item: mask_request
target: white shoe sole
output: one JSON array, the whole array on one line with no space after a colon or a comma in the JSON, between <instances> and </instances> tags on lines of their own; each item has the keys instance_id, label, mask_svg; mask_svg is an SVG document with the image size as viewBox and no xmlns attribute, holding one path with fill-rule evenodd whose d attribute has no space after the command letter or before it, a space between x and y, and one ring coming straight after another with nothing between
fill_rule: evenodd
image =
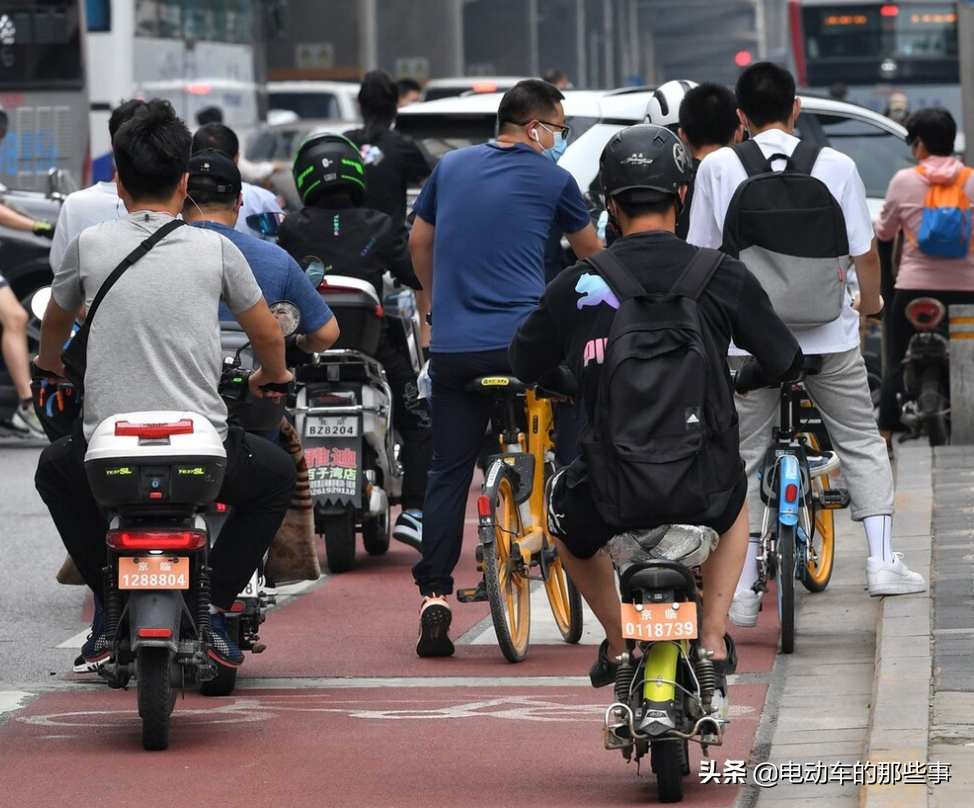
<instances>
[{"instance_id":1,"label":"white shoe sole","mask_svg":"<svg viewBox=\"0 0 974 808\"><path fill-rule=\"evenodd\" d=\"M736 626L750 628L756 626L758 620L757 615L751 616L749 615L745 616L735 615L733 611L731 611L728 616L731 623Z\"/></svg>"},{"instance_id":2,"label":"white shoe sole","mask_svg":"<svg viewBox=\"0 0 974 808\"><path fill-rule=\"evenodd\" d=\"M871 597L878 597L891 595L912 594L919 594L927 591L927 584L924 582L920 584L909 582L901 582L899 583L889 583L875 587L867 585L868 592Z\"/></svg>"}]
</instances>

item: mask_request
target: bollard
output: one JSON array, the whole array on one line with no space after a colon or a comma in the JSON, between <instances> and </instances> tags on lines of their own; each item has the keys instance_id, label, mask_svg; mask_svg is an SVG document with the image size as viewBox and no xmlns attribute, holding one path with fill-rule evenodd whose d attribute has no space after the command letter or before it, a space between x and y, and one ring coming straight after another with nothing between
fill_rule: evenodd
<instances>
[{"instance_id":1,"label":"bollard","mask_svg":"<svg viewBox=\"0 0 974 808\"><path fill-rule=\"evenodd\" d=\"M950 305L949 310L950 391L951 425L951 443L957 445L967 445L974 444L974 305Z\"/></svg>"}]
</instances>

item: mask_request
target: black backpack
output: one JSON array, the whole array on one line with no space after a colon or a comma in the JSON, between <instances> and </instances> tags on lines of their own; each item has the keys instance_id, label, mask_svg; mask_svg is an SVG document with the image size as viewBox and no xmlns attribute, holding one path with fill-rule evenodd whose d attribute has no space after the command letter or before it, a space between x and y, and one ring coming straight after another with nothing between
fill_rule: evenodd
<instances>
[{"instance_id":1,"label":"black backpack","mask_svg":"<svg viewBox=\"0 0 974 808\"><path fill-rule=\"evenodd\" d=\"M649 293L608 249L586 259L610 285L621 303L612 321L605 348L596 411L578 444L587 466L589 482L599 512L608 524L620 527L650 527L670 523L692 523L712 519L725 511L731 493L741 477L738 425L725 358L704 338L696 302L723 257L715 250L701 249L668 293Z\"/></svg>"},{"instance_id":2,"label":"black backpack","mask_svg":"<svg viewBox=\"0 0 974 808\"><path fill-rule=\"evenodd\" d=\"M743 261L765 289L777 314L790 326L819 326L837 319L846 303L845 272L849 262L849 247L844 215L838 202L823 182L810 174L821 147L801 140L791 156L776 154L766 159L757 143L747 140L733 147L749 177L735 190L724 219L722 251ZM774 159L786 159L787 165L782 172L773 171L770 164Z\"/></svg>"}]
</instances>

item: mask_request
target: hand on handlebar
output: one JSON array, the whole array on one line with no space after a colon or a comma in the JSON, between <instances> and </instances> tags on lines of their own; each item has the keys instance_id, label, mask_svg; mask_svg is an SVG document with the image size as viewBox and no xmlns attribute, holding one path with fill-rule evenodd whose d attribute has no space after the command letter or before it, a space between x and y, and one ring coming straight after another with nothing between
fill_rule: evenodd
<instances>
[{"instance_id":1,"label":"hand on handlebar","mask_svg":"<svg viewBox=\"0 0 974 808\"><path fill-rule=\"evenodd\" d=\"M289 370L276 377L270 377L265 373L263 368L259 368L250 375L248 382L249 389L252 394L260 398L267 397L277 401L289 392L290 384L293 380L293 375Z\"/></svg>"}]
</instances>

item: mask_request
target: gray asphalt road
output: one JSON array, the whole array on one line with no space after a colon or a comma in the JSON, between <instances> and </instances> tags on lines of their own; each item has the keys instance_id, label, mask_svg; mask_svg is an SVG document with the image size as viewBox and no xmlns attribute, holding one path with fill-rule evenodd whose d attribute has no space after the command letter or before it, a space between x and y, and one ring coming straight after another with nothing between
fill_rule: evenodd
<instances>
[{"instance_id":1,"label":"gray asphalt road","mask_svg":"<svg viewBox=\"0 0 974 808\"><path fill-rule=\"evenodd\" d=\"M69 669L78 650L56 647L84 628L81 617L85 591L83 587L67 587L56 583L55 575L66 554L47 510L34 488L33 479L42 443L0 438L0 546L3 556L0 566L0 690L26 686L56 685L59 676Z\"/></svg>"}]
</instances>

